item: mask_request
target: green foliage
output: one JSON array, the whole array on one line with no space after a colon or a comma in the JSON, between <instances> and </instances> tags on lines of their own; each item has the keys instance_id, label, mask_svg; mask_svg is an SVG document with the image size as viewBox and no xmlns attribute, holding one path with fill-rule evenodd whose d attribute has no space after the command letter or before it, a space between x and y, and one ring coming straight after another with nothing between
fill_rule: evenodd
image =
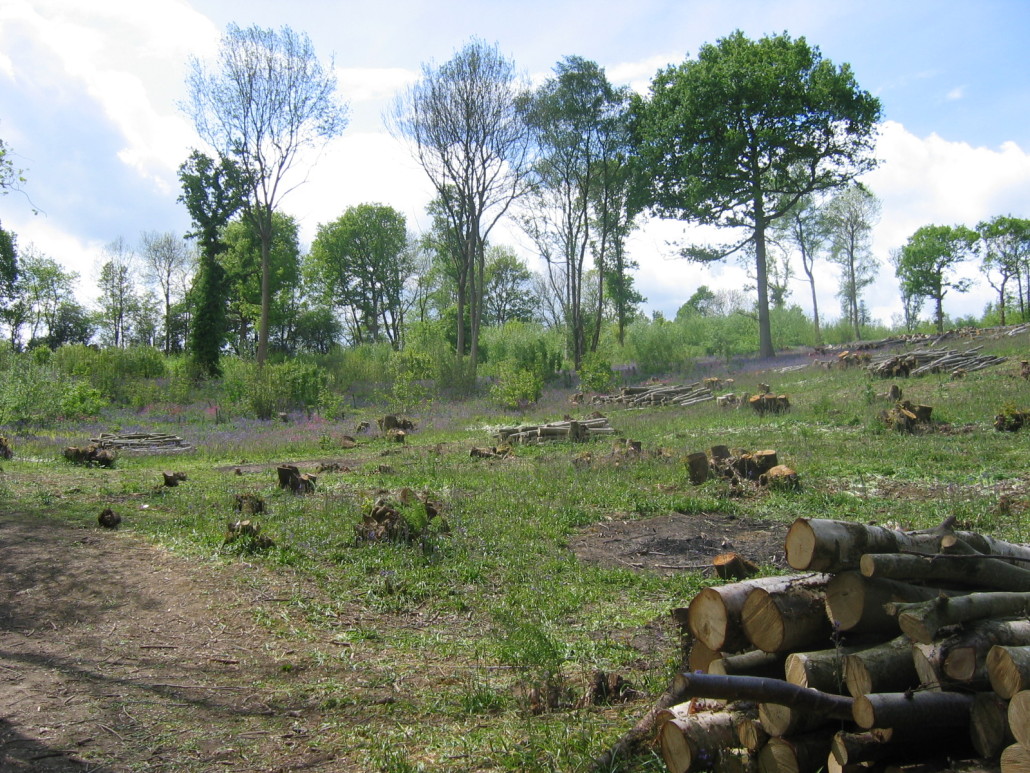
<instances>
[{"instance_id":1,"label":"green foliage","mask_svg":"<svg viewBox=\"0 0 1030 773\"><path fill-rule=\"evenodd\" d=\"M646 375L678 371L685 367L687 360L687 352L683 335L685 328L677 323L672 323L662 320L649 321L645 319L639 319L631 324L626 331L626 342L627 356L635 362L639 372Z\"/></svg>"},{"instance_id":2,"label":"green foliage","mask_svg":"<svg viewBox=\"0 0 1030 773\"><path fill-rule=\"evenodd\" d=\"M315 364L294 360L289 360L281 363L269 363L262 366L250 362L234 361L231 368L226 368L224 379L225 394L230 402L248 411L258 419L267 420L287 411L317 407L326 393L327 373Z\"/></svg>"},{"instance_id":3,"label":"green foliage","mask_svg":"<svg viewBox=\"0 0 1030 773\"><path fill-rule=\"evenodd\" d=\"M583 358L579 373L580 382L583 388L599 393L606 393L611 389L615 381L615 374L612 369L610 360L597 353L587 353Z\"/></svg>"},{"instance_id":4,"label":"green foliage","mask_svg":"<svg viewBox=\"0 0 1030 773\"><path fill-rule=\"evenodd\" d=\"M483 329L481 349L493 371L497 372L502 366L511 365L535 373L544 381L552 379L560 370L563 357L559 332L546 330L540 324L512 320L502 326Z\"/></svg>"},{"instance_id":5,"label":"green foliage","mask_svg":"<svg viewBox=\"0 0 1030 773\"><path fill-rule=\"evenodd\" d=\"M87 380L108 399L116 403L135 403L138 408L141 401L134 399L144 383L165 377L167 373L166 359L159 349L148 346L98 349L80 344L69 344L61 347L54 352L52 359L54 367L62 373Z\"/></svg>"},{"instance_id":6,"label":"green foliage","mask_svg":"<svg viewBox=\"0 0 1030 773\"><path fill-rule=\"evenodd\" d=\"M61 419L81 419L96 417L108 403L100 391L83 378L64 374L49 364L38 362L32 354L9 356L4 378L0 384L0 425L16 423L38 424Z\"/></svg>"},{"instance_id":7,"label":"green foliage","mask_svg":"<svg viewBox=\"0 0 1030 773\"><path fill-rule=\"evenodd\" d=\"M544 383L542 378L537 372L521 367L517 363L508 361L502 364L500 368L497 382L491 386L490 391L491 397L501 406L512 409L520 409L536 403L541 397Z\"/></svg>"},{"instance_id":8,"label":"green foliage","mask_svg":"<svg viewBox=\"0 0 1030 773\"><path fill-rule=\"evenodd\" d=\"M896 268L896 274L901 282L903 292L914 297L932 299L935 304L935 317L938 333L943 333L944 327L943 300L948 291L965 292L971 287L971 279L955 277L955 269L972 255L979 235L964 226L946 226L928 225L920 228L911 236L901 251Z\"/></svg>"},{"instance_id":9,"label":"green foliage","mask_svg":"<svg viewBox=\"0 0 1030 773\"><path fill-rule=\"evenodd\" d=\"M433 391L426 383L435 375L434 363L428 354L412 350L404 350L393 355L391 363L392 383L390 390L390 400L396 412L408 412L428 401Z\"/></svg>"}]
</instances>

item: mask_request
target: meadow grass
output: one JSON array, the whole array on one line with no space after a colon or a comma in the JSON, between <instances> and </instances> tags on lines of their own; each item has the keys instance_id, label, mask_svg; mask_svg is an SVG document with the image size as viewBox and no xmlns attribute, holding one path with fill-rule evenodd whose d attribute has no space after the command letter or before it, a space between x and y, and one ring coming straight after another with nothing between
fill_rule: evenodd
<instances>
[{"instance_id":1,"label":"meadow grass","mask_svg":"<svg viewBox=\"0 0 1030 773\"><path fill-rule=\"evenodd\" d=\"M680 664L681 650L673 635L658 650L640 651L632 635L657 624L671 631L668 610L684 604L710 579L689 570L669 576L584 564L569 549L569 541L583 529L606 520L639 520L670 513L731 515L788 524L797 517L826 517L923 529L954 514L965 527L1013 540L1029 540L1028 434L995 432L991 421L1005 406L1030 407L1030 387L1011 362L957 380L936 376L899 381L911 401L932 405L939 424L933 432L908 436L885 428L879 418L889 382L873 380L862 370L805 370L737 374L734 389L753 391L760 380L791 397L791 413L771 417L706 405L638 410L602 409L621 436L641 441L646 452L638 457L615 456L608 442L517 448L511 460L485 461L469 458L470 446L492 444L487 428L520 422L521 414L496 410L487 401L433 402L414 414L420 425L403 447L366 432L355 449L343 450L338 441L362 420L374 422L375 408L355 412L338 423L297 414L287 424L213 415L208 412L110 414L98 422L8 431L18 455L3 465L0 496L6 509L93 525L101 506L122 509L125 528L198 561L229 562L252 568L255 588L269 575L293 579L297 591L252 609L254 619L280 640L314 643L283 664L282 676L268 687L302 694L320 712L324 742L360 749L371 770L582 770L643 714ZM684 468L685 455L716 444L749 450L772 449L801 475L802 491L733 497L719 480L691 487ZM63 445L80 445L100 431L176 431L197 448L193 454L170 457L122 455L111 470L74 467L59 458ZM426 522L415 507L408 515L426 529L412 543L360 543L354 528L376 500L408 487L441 504L441 520ZM617 671L650 697L626 705L575 707L565 704L535 715L527 692L546 684L575 694L594 670ZM276 546L259 552L224 541L235 493L257 493L268 509L255 517ZM275 463L298 461L309 470L321 459L344 464L350 471L322 474L312 495L295 496L276 487ZM524 418L539 422L590 409L569 407L567 391L553 389ZM1018 360L1028 343L1025 336L992 343L988 348ZM663 769L654 751L645 751L619 769L647 771ZM174 489L160 486L160 470L186 471L189 480ZM372 690L388 690L396 699L380 704L367 700Z\"/></svg>"}]
</instances>

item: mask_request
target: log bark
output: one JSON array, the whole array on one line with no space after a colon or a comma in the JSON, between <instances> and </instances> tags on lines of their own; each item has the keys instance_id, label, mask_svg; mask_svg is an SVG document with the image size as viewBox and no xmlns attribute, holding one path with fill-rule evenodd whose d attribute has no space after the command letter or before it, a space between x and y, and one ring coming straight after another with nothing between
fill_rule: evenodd
<instances>
[{"instance_id":1,"label":"log bark","mask_svg":"<svg viewBox=\"0 0 1030 773\"><path fill-rule=\"evenodd\" d=\"M931 557L916 555L867 553L860 558L860 570L864 576L907 581L917 580L948 584L961 584L969 587L1018 592L1030 591L1030 571L1020 568L1001 560L982 556L950 556L938 555Z\"/></svg>"},{"instance_id":2,"label":"log bark","mask_svg":"<svg viewBox=\"0 0 1030 773\"><path fill-rule=\"evenodd\" d=\"M1013 696L1009 703L1007 716L1010 729L1018 744L1030 749L1030 691L1020 691Z\"/></svg>"},{"instance_id":3,"label":"log bark","mask_svg":"<svg viewBox=\"0 0 1030 773\"><path fill-rule=\"evenodd\" d=\"M1001 698L1010 699L1018 692L1030 688L1030 646L1018 646L996 645L989 651L986 663L991 687Z\"/></svg>"},{"instance_id":4,"label":"log bark","mask_svg":"<svg viewBox=\"0 0 1030 773\"><path fill-rule=\"evenodd\" d=\"M737 742L733 724L734 718L732 712L711 712L691 715L685 718L670 719L662 727L659 738L663 758L670 773L685 773L701 767L711 767L720 748L731 748Z\"/></svg>"},{"instance_id":5,"label":"log bark","mask_svg":"<svg viewBox=\"0 0 1030 773\"><path fill-rule=\"evenodd\" d=\"M781 589L796 583L810 582L826 584L831 576L811 573L805 575L759 578L720 586L710 586L702 589L694 598L688 607L687 615L688 627L693 637L715 651L732 652L746 648L749 643L742 626L741 613L749 593L756 588Z\"/></svg>"},{"instance_id":6,"label":"log bark","mask_svg":"<svg viewBox=\"0 0 1030 773\"><path fill-rule=\"evenodd\" d=\"M765 729L760 719L756 717L744 716L737 720L735 726L735 731L740 747L751 752L757 752L763 747L769 738L769 734Z\"/></svg>"},{"instance_id":7,"label":"log bark","mask_svg":"<svg viewBox=\"0 0 1030 773\"><path fill-rule=\"evenodd\" d=\"M1030 747L1023 744L1018 743L1010 746L1004 749L1001 755L1001 773L1030 773Z\"/></svg>"},{"instance_id":8,"label":"log bark","mask_svg":"<svg viewBox=\"0 0 1030 773\"><path fill-rule=\"evenodd\" d=\"M699 674L682 673L675 676L674 685L678 693L686 697L704 697L737 700L750 700L762 703L776 703L809 712L819 713L834 719L850 719L853 700L849 697L834 695L796 686L780 680L743 676L719 676Z\"/></svg>"},{"instance_id":9,"label":"log bark","mask_svg":"<svg viewBox=\"0 0 1030 773\"><path fill-rule=\"evenodd\" d=\"M887 610L896 616L902 631L914 641L920 643L930 643L942 628L988 618L1030 617L1030 593L998 592L980 592L954 597L940 596L929 601L917 603L894 603Z\"/></svg>"},{"instance_id":10,"label":"log bark","mask_svg":"<svg viewBox=\"0 0 1030 773\"><path fill-rule=\"evenodd\" d=\"M858 567L861 556L865 553L895 553L903 550L930 554L937 552L941 536L952 534L982 554L997 555L1012 559L1030 560L1030 547L1001 541L972 532L952 531L953 519L948 520L932 530L908 532L836 520L799 518L790 526L785 543L788 564L797 570L839 572Z\"/></svg>"},{"instance_id":11,"label":"log bark","mask_svg":"<svg viewBox=\"0 0 1030 773\"><path fill-rule=\"evenodd\" d=\"M1005 747L1015 742L1007 721L1008 702L996 694L988 692L980 692L975 695L970 718L970 739L977 754L985 758L996 758Z\"/></svg>"},{"instance_id":12,"label":"log bark","mask_svg":"<svg viewBox=\"0 0 1030 773\"><path fill-rule=\"evenodd\" d=\"M955 728L968 728L973 697L965 693L916 691L897 693L874 693L854 699L853 710L854 721L862 729L882 728L887 727L896 728L932 727L940 729Z\"/></svg>"},{"instance_id":13,"label":"log bark","mask_svg":"<svg viewBox=\"0 0 1030 773\"><path fill-rule=\"evenodd\" d=\"M789 738L771 738L759 753L759 773L814 773L824 767L829 754L831 738L824 732Z\"/></svg>"},{"instance_id":14,"label":"log bark","mask_svg":"<svg viewBox=\"0 0 1030 773\"><path fill-rule=\"evenodd\" d=\"M811 732L825 727L835 721L823 713L804 711L777 703L759 703L759 721L769 736L776 737L791 736Z\"/></svg>"},{"instance_id":15,"label":"log bark","mask_svg":"<svg viewBox=\"0 0 1030 773\"><path fill-rule=\"evenodd\" d=\"M1030 645L1030 620L1022 620L982 620L943 640L942 647L945 651L943 670L946 676L957 681L967 683L975 683L977 688L989 689L989 680L986 668L986 657L993 645L1004 645L1021 646Z\"/></svg>"},{"instance_id":16,"label":"log bark","mask_svg":"<svg viewBox=\"0 0 1030 773\"><path fill-rule=\"evenodd\" d=\"M941 592L934 589L891 580L869 578L856 571L844 571L834 576L826 587L826 602L827 614L841 632L897 634L899 627L898 620L884 610L884 604L895 602L920 602L935 598Z\"/></svg>"},{"instance_id":17,"label":"log bark","mask_svg":"<svg viewBox=\"0 0 1030 773\"><path fill-rule=\"evenodd\" d=\"M741 612L742 627L749 641L756 647L767 652L789 651L807 648L829 640L832 628L825 612L825 581L808 581L795 583L786 588L776 589L757 588L749 593Z\"/></svg>"},{"instance_id":18,"label":"log bark","mask_svg":"<svg viewBox=\"0 0 1030 773\"><path fill-rule=\"evenodd\" d=\"M710 663L707 672L713 675L745 675L749 676L782 678L785 673L785 661L786 653L767 653L760 650L755 650L735 655L724 655Z\"/></svg>"},{"instance_id":19,"label":"log bark","mask_svg":"<svg viewBox=\"0 0 1030 773\"><path fill-rule=\"evenodd\" d=\"M876 692L899 692L918 686L919 680L913 657L911 644L906 637L900 636L884 644L845 656L843 665L845 683L849 693L854 697Z\"/></svg>"},{"instance_id":20,"label":"log bark","mask_svg":"<svg viewBox=\"0 0 1030 773\"><path fill-rule=\"evenodd\" d=\"M860 652L869 647L851 646L817 651L792 653L787 656L785 667L786 680L793 684L835 694L845 694L845 682L844 665L846 656Z\"/></svg>"},{"instance_id":21,"label":"log bark","mask_svg":"<svg viewBox=\"0 0 1030 773\"><path fill-rule=\"evenodd\" d=\"M840 765L855 765L865 763L884 762L901 763L943 756L962 756L970 754L969 741L962 733L942 734L940 728L919 724L908 727L876 728L858 732L841 731L835 734L831 747L831 755Z\"/></svg>"}]
</instances>

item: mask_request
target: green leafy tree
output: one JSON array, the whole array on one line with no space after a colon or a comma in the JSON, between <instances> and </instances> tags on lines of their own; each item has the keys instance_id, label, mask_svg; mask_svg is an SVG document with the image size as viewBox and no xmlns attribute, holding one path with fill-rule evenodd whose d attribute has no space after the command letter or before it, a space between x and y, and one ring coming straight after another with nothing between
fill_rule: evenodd
<instances>
[{"instance_id":1,"label":"green leafy tree","mask_svg":"<svg viewBox=\"0 0 1030 773\"><path fill-rule=\"evenodd\" d=\"M919 228L901 249L897 264L896 273L902 287L902 292L911 296L933 299L935 306L935 321L938 332L942 334L944 327L943 300L949 290L966 293L971 285L971 279L955 277L954 273L957 267L973 255L978 236L974 231L962 226L945 226L930 225Z\"/></svg>"},{"instance_id":2,"label":"green leafy tree","mask_svg":"<svg viewBox=\"0 0 1030 773\"><path fill-rule=\"evenodd\" d=\"M320 225L311 249L310 264L312 272L323 289L322 295L330 305L343 309L348 317L352 340L358 344L388 340L395 349L400 348L405 308L404 301L405 286L413 271L413 257L409 247L405 216L395 209L381 204L361 204L347 209L343 215L331 223Z\"/></svg>"},{"instance_id":3,"label":"green leafy tree","mask_svg":"<svg viewBox=\"0 0 1030 773\"><path fill-rule=\"evenodd\" d=\"M220 352L226 338L226 317L227 287L225 271L218 258L228 248L222 238L223 230L244 204L246 192L243 171L230 159L222 155L217 162L195 149L178 170L183 192L179 199L187 208L195 228L189 236L196 239L200 249L200 261L191 291L194 308L193 322L189 332L188 344L191 360L203 375L214 377L220 375Z\"/></svg>"},{"instance_id":4,"label":"green leafy tree","mask_svg":"<svg viewBox=\"0 0 1030 773\"><path fill-rule=\"evenodd\" d=\"M535 315L535 301L531 287L532 275L526 266L510 248L499 246L488 247L485 279L486 283L484 318L485 323L492 326L502 326L511 321L531 322Z\"/></svg>"},{"instance_id":5,"label":"green leafy tree","mask_svg":"<svg viewBox=\"0 0 1030 773\"><path fill-rule=\"evenodd\" d=\"M15 288L15 299L11 306L10 324L12 344L17 348L21 340L22 327L28 326L28 346L45 345L54 340L62 308L74 302L74 292L78 277L77 273L66 271L52 258L43 254L30 245L21 252L19 276Z\"/></svg>"},{"instance_id":6,"label":"green leafy tree","mask_svg":"<svg viewBox=\"0 0 1030 773\"><path fill-rule=\"evenodd\" d=\"M464 371L464 356L469 353L469 373L474 374L477 362L485 285L485 251L490 232L526 188L530 149L529 136L520 103L525 88L512 62L503 57L495 47L474 39L440 67L423 65L422 78L397 100L390 124L392 132L411 143L416 159L427 174L436 193L436 205L446 224L447 248L443 254L452 262L456 293L455 335L458 362Z\"/></svg>"},{"instance_id":7,"label":"green leafy tree","mask_svg":"<svg viewBox=\"0 0 1030 773\"><path fill-rule=\"evenodd\" d=\"M1019 297L1019 303L1022 320L1027 318L1021 276L1030 258L1030 220L1008 216L997 216L989 220L981 222L976 227L979 237L977 248L984 273L993 289L998 293L998 308L1001 324L1006 325L1007 286L1010 280L1016 279Z\"/></svg>"},{"instance_id":8,"label":"green leafy tree","mask_svg":"<svg viewBox=\"0 0 1030 773\"><path fill-rule=\"evenodd\" d=\"M187 79L188 100L184 107L202 138L213 146L223 158L231 158L242 171L249 195L245 214L258 238L260 247L260 317L256 360L261 364L267 359L273 289L271 250L275 230L274 215L283 197L296 186L289 183L290 174L303 152L319 147L341 133L346 124L346 108L335 100L336 80L332 67L324 68L317 58L309 38L285 26L278 31L254 26L244 29L230 23L223 35L216 64L209 67L192 58Z\"/></svg>"},{"instance_id":9,"label":"green leafy tree","mask_svg":"<svg viewBox=\"0 0 1030 773\"><path fill-rule=\"evenodd\" d=\"M879 217L881 208L879 200L861 185L853 185L836 194L823 211L823 223L830 247L830 260L841 268L841 276L839 292L846 318L850 321L856 339L861 338L861 318L860 314L862 290L874 281L878 270L878 265L871 252L871 239L872 229Z\"/></svg>"},{"instance_id":10,"label":"green leafy tree","mask_svg":"<svg viewBox=\"0 0 1030 773\"><path fill-rule=\"evenodd\" d=\"M98 319L100 320L103 339L117 349L126 346L130 330L130 322L133 311L139 303L135 278L137 270L137 256L124 239L120 237L106 246L104 253L106 259L101 266L97 283L100 291L98 299Z\"/></svg>"},{"instance_id":11,"label":"green leafy tree","mask_svg":"<svg viewBox=\"0 0 1030 773\"><path fill-rule=\"evenodd\" d=\"M630 165L629 90L614 88L599 65L579 57L567 57L555 66L555 76L544 82L531 96L527 116L538 150L532 187L522 225L545 260L552 291L560 298L575 365L578 369L585 351L597 349L605 297L613 298L623 319L633 301L624 244L635 213L630 207L630 186L633 179ZM584 307L585 276L592 268L596 273L597 290L591 310ZM618 276L613 292L606 296L608 276Z\"/></svg>"},{"instance_id":12,"label":"green leafy tree","mask_svg":"<svg viewBox=\"0 0 1030 773\"><path fill-rule=\"evenodd\" d=\"M685 247L684 256L701 261L721 260L752 244L757 275L759 344L762 357L775 354L770 325L766 235L769 226L790 212L805 195L843 187L876 164L871 155L881 111L879 100L859 88L848 65L836 66L802 38L792 40L786 33L751 41L738 31L718 42L702 46L697 58L658 72L652 83L650 99L638 99L635 106L637 147L646 184L645 201L656 214L724 228L743 228L746 234L733 245Z\"/></svg>"}]
</instances>

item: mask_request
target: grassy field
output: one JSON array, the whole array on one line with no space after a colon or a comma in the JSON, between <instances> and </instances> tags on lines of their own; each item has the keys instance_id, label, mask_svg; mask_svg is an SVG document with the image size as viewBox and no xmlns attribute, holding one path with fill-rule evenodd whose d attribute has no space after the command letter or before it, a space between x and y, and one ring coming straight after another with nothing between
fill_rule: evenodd
<instances>
[{"instance_id":1,"label":"grassy field","mask_svg":"<svg viewBox=\"0 0 1030 773\"><path fill-rule=\"evenodd\" d=\"M256 586L268 577L285 578L296 593L246 611L257 623L285 642L337 642L337 647L302 646L283 669L303 675L273 688L297 692L319 713L321 741L380 771L451 770L583 770L643 714L681 664L681 650L667 613L712 580L697 572L660 573L591 565L577 559L568 543L589 526L607 521L640 521L668 514L717 514L788 524L799 516L836 518L911 528L929 527L954 514L966 528L1017 541L1030 540L1030 434L995 432L992 418L1005 407L1030 408L1030 385L1017 374L1028 343L1025 335L986 342L986 350L1011 358L1004 364L954 380L945 375L901 380L905 398L935 407L933 431L909 436L885 428L879 417L889 383L872 379L861 369L734 372L736 390L754 391L759 380L790 396L792 411L772 418L705 405L638 410L602 409L621 436L642 442L640 456L615 455L610 441L516 448L512 459L470 459L469 448L492 444L491 427L587 414L593 408L570 406L569 392L551 391L523 416L496 411L486 401L434 402L412 416L418 426L401 446L370 432L357 435L358 447L342 450L339 438L380 414L371 406L334 423L298 416L283 424L213 416L203 410L110 415L88 426L6 429L17 455L3 464L0 499L5 510L41 519L61 519L94 527L99 510L107 505L123 513L123 528L196 561L238 564ZM772 449L801 476L802 489L794 494L749 490L737 497L721 480L690 486L683 458L717 443L749 450ZM121 456L113 469L75 467L59 458L64 445L82 445L99 430L176 432L197 449L181 456ZM406 487L439 504L442 516L430 520L419 502L399 507L418 535L405 543L365 543L356 538L355 526L380 497L395 502ZM224 544L235 494L262 496L267 512L252 516L276 545L260 551L245 541ZM641 693L634 701L601 706L576 704L594 670L618 673ZM319 474L315 494L296 496L277 489L275 464L290 462L312 472L321 461L334 461L347 469ZM618 768L643 772L664 769L656 753L648 750ZM176 488L161 487L161 470L185 471L189 479ZM376 690L390 692L391 700L369 701Z\"/></svg>"}]
</instances>

